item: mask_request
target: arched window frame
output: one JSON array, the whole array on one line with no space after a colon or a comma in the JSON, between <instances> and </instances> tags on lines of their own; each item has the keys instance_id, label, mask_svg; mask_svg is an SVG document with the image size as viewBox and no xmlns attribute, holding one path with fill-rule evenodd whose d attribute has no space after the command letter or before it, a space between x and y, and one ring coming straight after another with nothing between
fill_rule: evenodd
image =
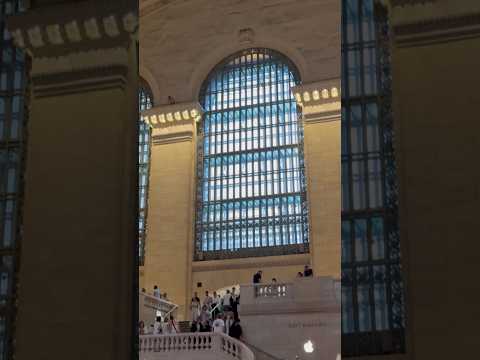
<instances>
[{"instance_id":1,"label":"arched window frame","mask_svg":"<svg viewBox=\"0 0 480 360\"><path fill-rule=\"evenodd\" d=\"M294 63L282 54L274 50L263 48L250 48L235 53L226 58L213 68L202 85L199 98L201 104L205 111L202 123L198 125L197 172L197 192L195 236L195 260L207 260L306 253L309 249L308 209L303 150L303 125L301 119L301 110L297 105L291 88L301 83L299 72ZM258 156L258 168L269 168L265 160L269 154L276 154L284 165L291 160L295 165L284 171L278 169L278 176L283 178L284 184L277 180L279 189L288 188L287 174L298 172L298 188L294 195L267 194L267 190L259 195L233 197L229 195L220 196L220 200L206 200L205 185L211 189L211 180L207 186L208 176L206 170L208 161L218 161L225 162L227 157ZM245 134L252 134L251 142L256 141L259 149L234 149L235 144L221 145L226 150L219 154L209 153L207 146L207 136L213 138L208 127L213 125L212 117L221 119L223 127L227 125L228 129L214 135L243 144L239 134L235 139L233 134L245 130ZM263 188L271 184L261 180L274 175L271 171L256 171L248 170L247 176L238 176L239 169L234 170L229 167L227 178L221 176L217 181L226 182L235 189L226 191L236 191L234 183L240 183L248 178L258 180ZM242 80L247 79L240 75L236 80L223 78L244 70L256 79L256 84L263 83L263 92L251 80L249 88L240 88ZM237 114L242 121L242 114L246 114L258 110L257 126L247 114L243 119L251 120L252 125L250 130L243 129L232 120ZM288 125L278 126L267 125L267 115L282 108L284 113L274 121L285 121L288 107ZM215 97L226 97L227 104L226 108L218 108L208 100L213 100L214 89L219 83L224 85ZM211 206L223 207L220 221L209 221L212 215ZM281 139L279 133L285 134L287 129L296 129L288 134L297 141ZM249 166L243 161L232 160L236 167ZM252 99L250 105L242 95L242 89L245 95L252 94ZM258 214L253 214L254 210L252 203L258 204ZM216 238L206 244L205 240L210 236ZM253 192L257 189L253 186L245 190ZM269 214L275 207L280 213ZM275 78L269 78L268 73L274 74ZM276 140L272 135L276 127ZM273 96L274 86L278 92ZM267 146L267 137L272 142ZM280 89L283 95L278 97ZM294 204L288 204L291 198ZM288 154L288 161L283 154ZM225 195L225 188L220 191ZM267 86L267 80L272 82ZM262 212L269 212L264 216Z\"/></svg>"}]
</instances>

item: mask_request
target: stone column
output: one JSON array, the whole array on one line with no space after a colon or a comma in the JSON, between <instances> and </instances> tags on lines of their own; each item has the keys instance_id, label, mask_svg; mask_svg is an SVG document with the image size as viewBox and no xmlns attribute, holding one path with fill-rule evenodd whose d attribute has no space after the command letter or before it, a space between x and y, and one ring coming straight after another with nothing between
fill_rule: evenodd
<instances>
[{"instance_id":1,"label":"stone column","mask_svg":"<svg viewBox=\"0 0 480 360\"><path fill-rule=\"evenodd\" d=\"M136 43L134 36L137 26L135 9L102 6L101 2L85 1L38 8L10 19L9 26L17 45L24 48L32 58L30 115L28 126L27 161L25 177L25 194L16 329L16 360L43 359L102 359L107 360L132 359L134 351L137 294L134 290L136 262L137 232L137 128L138 124Z\"/></svg>"},{"instance_id":2,"label":"stone column","mask_svg":"<svg viewBox=\"0 0 480 360\"><path fill-rule=\"evenodd\" d=\"M298 103L302 110L302 115L304 130L304 141L305 163L307 183L307 196L309 208L310 232L310 248L312 267L316 276L332 276L336 278L340 277L341 265L341 126L340 79L334 79L298 86L293 89Z\"/></svg>"},{"instance_id":3,"label":"stone column","mask_svg":"<svg viewBox=\"0 0 480 360\"><path fill-rule=\"evenodd\" d=\"M187 318L190 301L191 280L192 274L191 265L193 258L195 208L196 129L197 123L201 118L202 110L198 103L181 103L179 104L156 107L146 111L142 115L147 122L153 127L150 173L148 230L147 234L144 273L144 281L147 291L151 291L154 285L158 285L162 293L166 292L170 300L179 305L177 313L180 320Z\"/></svg>"}]
</instances>

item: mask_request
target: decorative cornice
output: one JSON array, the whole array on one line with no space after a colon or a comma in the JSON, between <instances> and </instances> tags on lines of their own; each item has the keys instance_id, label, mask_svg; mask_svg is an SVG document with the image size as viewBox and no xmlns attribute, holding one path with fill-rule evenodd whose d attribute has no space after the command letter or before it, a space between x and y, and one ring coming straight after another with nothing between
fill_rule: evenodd
<instances>
[{"instance_id":1,"label":"decorative cornice","mask_svg":"<svg viewBox=\"0 0 480 360\"><path fill-rule=\"evenodd\" d=\"M188 141L192 141L196 132L196 123L202 118L203 110L197 102L183 103L159 106L143 111L141 115L143 121L151 126L153 130L152 135L152 141L153 145L158 145Z\"/></svg>"},{"instance_id":2,"label":"decorative cornice","mask_svg":"<svg viewBox=\"0 0 480 360\"><path fill-rule=\"evenodd\" d=\"M341 104L340 83L340 79L331 79L323 81L296 86L292 89L295 95L297 103L302 109L302 114L304 122L318 122L340 120Z\"/></svg>"},{"instance_id":3,"label":"decorative cornice","mask_svg":"<svg viewBox=\"0 0 480 360\"><path fill-rule=\"evenodd\" d=\"M390 20L393 31L395 46L400 47L421 46L458 40L480 36L480 3L473 3L469 5L453 2L444 2L436 0L377 0L387 5L390 11Z\"/></svg>"},{"instance_id":4,"label":"decorative cornice","mask_svg":"<svg viewBox=\"0 0 480 360\"><path fill-rule=\"evenodd\" d=\"M87 2L74 3L31 10L25 13L13 16L8 19L8 27L17 46L24 49L35 58L42 57L56 57L76 52L109 47L117 47L121 43L128 47L130 38L136 35L138 28L138 15L134 9L124 9L119 14L119 6L107 6L97 1L85 1Z\"/></svg>"},{"instance_id":5,"label":"decorative cornice","mask_svg":"<svg viewBox=\"0 0 480 360\"><path fill-rule=\"evenodd\" d=\"M415 6L413 5L416 5L430 3L436 2L438 0L390 0L392 7Z\"/></svg>"},{"instance_id":6,"label":"decorative cornice","mask_svg":"<svg viewBox=\"0 0 480 360\"><path fill-rule=\"evenodd\" d=\"M480 13L469 14L431 19L408 23L401 23L394 26L395 43L400 47L416 45L422 45L445 42L455 39L460 39L476 37L480 37Z\"/></svg>"},{"instance_id":7,"label":"decorative cornice","mask_svg":"<svg viewBox=\"0 0 480 360\"><path fill-rule=\"evenodd\" d=\"M154 107L148 110L143 111L141 115L144 122L148 124L153 128L163 129L187 123L196 122L200 121L203 114L203 110L197 102L192 102L190 103L183 103L168 105Z\"/></svg>"},{"instance_id":8,"label":"decorative cornice","mask_svg":"<svg viewBox=\"0 0 480 360\"><path fill-rule=\"evenodd\" d=\"M62 72L32 76L32 81L34 89L34 96L37 98L62 95L79 93L83 93L92 90L115 88L122 88L126 86L127 70L125 66L113 66L102 68L96 68L74 71Z\"/></svg>"}]
</instances>

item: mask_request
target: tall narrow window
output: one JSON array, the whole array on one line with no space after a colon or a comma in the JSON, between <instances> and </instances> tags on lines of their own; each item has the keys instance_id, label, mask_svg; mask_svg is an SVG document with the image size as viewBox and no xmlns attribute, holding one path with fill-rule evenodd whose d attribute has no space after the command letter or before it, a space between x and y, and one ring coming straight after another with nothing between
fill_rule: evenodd
<instances>
[{"instance_id":1,"label":"tall narrow window","mask_svg":"<svg viewBox=\"0 0 480 360\"><path fill-rule=\"evenodd\" d=\"M146 230L148 203L149 168L150 152L150 143L151 131L150 126L140 119L139 122L139 222L138 226L139 234L139 264L143 265L144 261L145 249ZM153 99L152 94L147 84L141 80L139 92L139 106L140 112L149 109L153 106Z\"/></svg>"},{"instance_id":2,"label":"tall narrow window","mask_svg":"<svg viewBox=\"0 0 480 360\"><path fill-rule=\"evenodd\" d=\"M24 187L22 174L25 166L26 140L26 126L28 114L27 102L28 70L28 61L23 51L14 47L11 35L6 29L5 17L23 11L22 2L13 0L8 1L0 0L0 359L13 359L16 304L17 276L21 236L23 192Z\"/></svg>"},{"instance_id":3,"label":"tall narrow window","mask_svg":"<svg viewBox=\"0 0 480 360\"><path fill-rule=\"evenodd\" d=\"M342 37L342 232L342 356L349 356L400 353L405 351L404 336L405 319L400 257L400 246L397 204L398 200L395 158L393 148L393 129L391 105L391 86L389 44L389 26L385 10L380 6L374 6L374 0L343 0Z\"/></svg>"},{"instance_id":4,"label":"tall narrow window","mask_svg":"<svg viewBox=\"0 0 480 360\"><path fill-rule=\"evenodd\" d=\"M247 49L231 56L214 68L203 85L199 99L205 111L204 119L199 129L196 235L196 260L269 255L308 252L308 223L303 155L303 132L296 103L291 88L300 82L297 69L286 57L275 51L267 49Z\"/></svg>"}]
</instances>

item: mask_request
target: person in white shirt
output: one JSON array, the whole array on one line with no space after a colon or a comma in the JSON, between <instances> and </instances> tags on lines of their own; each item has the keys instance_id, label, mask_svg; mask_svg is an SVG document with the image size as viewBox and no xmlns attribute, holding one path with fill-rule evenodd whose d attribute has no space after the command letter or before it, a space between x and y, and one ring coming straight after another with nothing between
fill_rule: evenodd
<instances>
[{"instance_id":1,"label":"person in white shirt","mask_svg":"<svg viewBox=\"0 0 480 360\"><path fill-rule=\"evenodd\" d=\"M232 297L229 289L228 291L227 289L226 293L223 298L223 308L225 312L228 312L232 310L232 302L231 304Z\"/></svg>"},{"instance_id":2,"label":"person in white shirt","mask_svg":"<svg viewBox=\"0 0 480 360\"><path fill-rule=\"evenodd\" d=\"M158 297L156 298L160 298L161 297L160 290L157 285L155 285L153 291L153 296Z\"/></svg>"},{"instance_id":3,"label":"person in white shirt","mask_svg":"<svg viewBox=\"0 0 480 360\"><path fill-rule=\"evenodd\" d=\"M213 332L216 333L224 333L225 331L225 323L222 317L223 316L219 314L217 317L218 318L214 321L213 322L212 326L213 328Z\"/></svg>"}]
</instances>

